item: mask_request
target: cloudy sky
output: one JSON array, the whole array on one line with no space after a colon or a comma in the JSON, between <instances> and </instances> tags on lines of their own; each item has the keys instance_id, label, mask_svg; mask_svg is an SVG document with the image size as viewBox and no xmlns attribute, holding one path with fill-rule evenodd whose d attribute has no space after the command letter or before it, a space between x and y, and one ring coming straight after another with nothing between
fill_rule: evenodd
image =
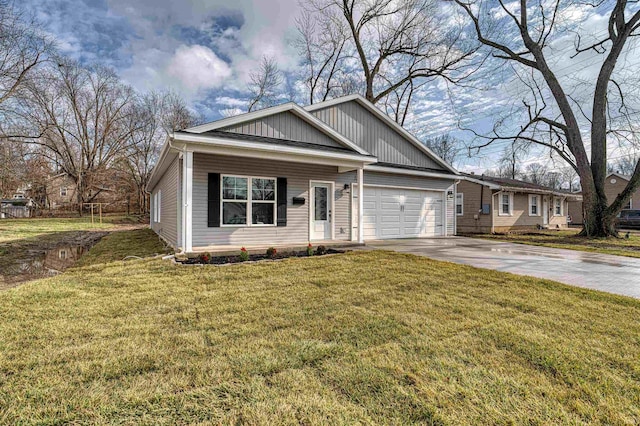
<instances>
[{"instance_id":1,"label":"cloudy sky","mask_svg":"<svg viewBox=\"0 0 640 426\"><path fill-rule=\"evenodd\" d=\"M295 33L295 19L298 13L298 0L22 0L19 4L34 12L58 43L63 52L81 61L102 63L114 67L125 81L142 91L152 89L174 89L209 120L218 119L225 108L246 108L246 87L250 73L264 55L274 57L282 71L291 72L297 68L298 57L290 42ZM417 98L409 129L422 136L453 132L460 137L469 138L468 134L456 130L460 121L466 126L487 130L498 114L502 113L509 107L513 78L497 79L482 91L453 89L440 82L434 82ZM572 59L565 53L573 47L573 37L562 37L553 42L558 57L552 62L563 78L592 77L597 71L600 59L589 53ZM602 32L606 27L606 17L592 8L574 8L563 17L566 24L579 23L580 29L589 32ZM504 144L490 147L478 155L463 159L458 165L461 169L481 171L493 165L504 148ZM527 161L547 160L540 152L532 152Z\"/></svg>"}]
</instances>

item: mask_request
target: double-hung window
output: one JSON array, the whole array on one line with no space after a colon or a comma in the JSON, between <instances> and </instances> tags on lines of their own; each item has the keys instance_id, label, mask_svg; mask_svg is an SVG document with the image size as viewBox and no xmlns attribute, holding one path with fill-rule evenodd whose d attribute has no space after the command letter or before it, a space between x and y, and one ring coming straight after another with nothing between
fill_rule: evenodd
<instances>
[{"instance_id":1,"label":"double-hung window","mask_svg":"<svg viewBox=\"0 0 640 426\"><path fill-rule=\"evenodd\" d=\"M456 193L456 215L461 216L464 214L463 199L463 193Z\"/></svg>"},{"instance_id":2,"label":"double-hung window","mask_svg":"<svg viewBox=\"0 0 640 426\"><path fill-rule=\"evenodd\" d=\"M539 216L539 196L537 195L529 195L529 216Z\"/></svg>"},{"instance_id":3,"label":"double-hung window","mask_svg":"<svg viewBox=\"0 0 640 426\"><path fill-rule=\"evenodd\" d=\"M65 187L61 187L60 190L60 196L62 197L66 197L67 195L67 188Z\"/></svg>"},{"instance_id":4,"label":"double-hung window","mask_svg":"<svg viewBox=\"0 0 640 426\"><path fill-rule=\"evenodd\" d=\"M511 215L512 209L512 195L508 193L502 193L500 196L500 206L499 215Z\"/></svg>"},{"instance_id":5,"label":"double-hung window","mask_svg":"<svg viewBox=\"0 0 640 426\"><path fill-rule=\"evenodd\" d=\"M561 216L562 214L562 199L557 197L555 198L554 199L554 215L557 216Z\"/></svg>"},{"instance_id":6,"label":"double-hung window","mask_svg":"<svg viewBox=\"0 0 640 426\"><path fill-rule=\"evenodd\" d=\"M275 225L276 221L276 178L267 178L232 176L223 175L221 188L222 220L222 225L250 226Z\"/></svg>"}]
</instances>

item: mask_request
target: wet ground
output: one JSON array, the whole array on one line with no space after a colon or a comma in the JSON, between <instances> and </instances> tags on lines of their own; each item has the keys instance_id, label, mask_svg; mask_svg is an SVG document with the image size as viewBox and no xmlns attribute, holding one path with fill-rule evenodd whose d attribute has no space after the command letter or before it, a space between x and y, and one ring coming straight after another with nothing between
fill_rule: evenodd
<instances>
[{"instance_id":1,"label":"wet ground","mask_svg":"<svg viewBox=\"0 0 640 426\"><path fill-rule=\"evenodd\" d=\"M91 231L75 231L62 233L31 240L16 241L0 245L0 290L11 288L27 281L57 275L72 266L94 245L107 233Z\"/></svg>"},{"instance_id":2,"label":"wet ground","mask_svg":"<svg viewBox=\"0 0 640 426\"><path fill-rule=\"evenodd\" d=\"M374 241L365 244L370 248L382 249L415 254L441 260L470 265L478 267L554 280L562 283L634 297L640 299L640 258L635 258L519 244L460 237L438 238Z\"/></svg>"}]
</instances>

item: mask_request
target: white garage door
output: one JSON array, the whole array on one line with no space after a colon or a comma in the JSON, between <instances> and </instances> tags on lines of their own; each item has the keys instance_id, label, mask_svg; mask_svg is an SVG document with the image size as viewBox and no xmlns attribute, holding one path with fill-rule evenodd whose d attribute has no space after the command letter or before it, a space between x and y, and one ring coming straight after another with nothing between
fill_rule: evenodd
<instances>
[{"instance_id":1,"label":"white garage door","mask_svg":"<svg viewBox=\"0 0 640 426\"><path fill-rule=\"evenodd\" d=\"M364 240L439 236L444 234L442 192L374 187L364 187Z\"/></svg>"}]
</instances>

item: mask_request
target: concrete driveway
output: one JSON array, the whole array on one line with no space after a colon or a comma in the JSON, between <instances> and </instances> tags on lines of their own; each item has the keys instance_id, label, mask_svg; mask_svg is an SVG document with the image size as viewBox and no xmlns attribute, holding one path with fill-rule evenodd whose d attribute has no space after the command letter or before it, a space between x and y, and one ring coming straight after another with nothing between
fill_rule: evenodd
<instances>
[{"instance_id":1,"label":"concrete driveway","mask_svg":"<svg viewBox=\"0 0 640 426\"><path fill-rule=\"evenodd\" d=\"M366 247L416 254L439 260L448 261L517 274L549 279L572 285L640 298L640 258L635 258L542 247L461 237L444 238L389 240L367 242Z\"/></svg>"}]
</instances>

